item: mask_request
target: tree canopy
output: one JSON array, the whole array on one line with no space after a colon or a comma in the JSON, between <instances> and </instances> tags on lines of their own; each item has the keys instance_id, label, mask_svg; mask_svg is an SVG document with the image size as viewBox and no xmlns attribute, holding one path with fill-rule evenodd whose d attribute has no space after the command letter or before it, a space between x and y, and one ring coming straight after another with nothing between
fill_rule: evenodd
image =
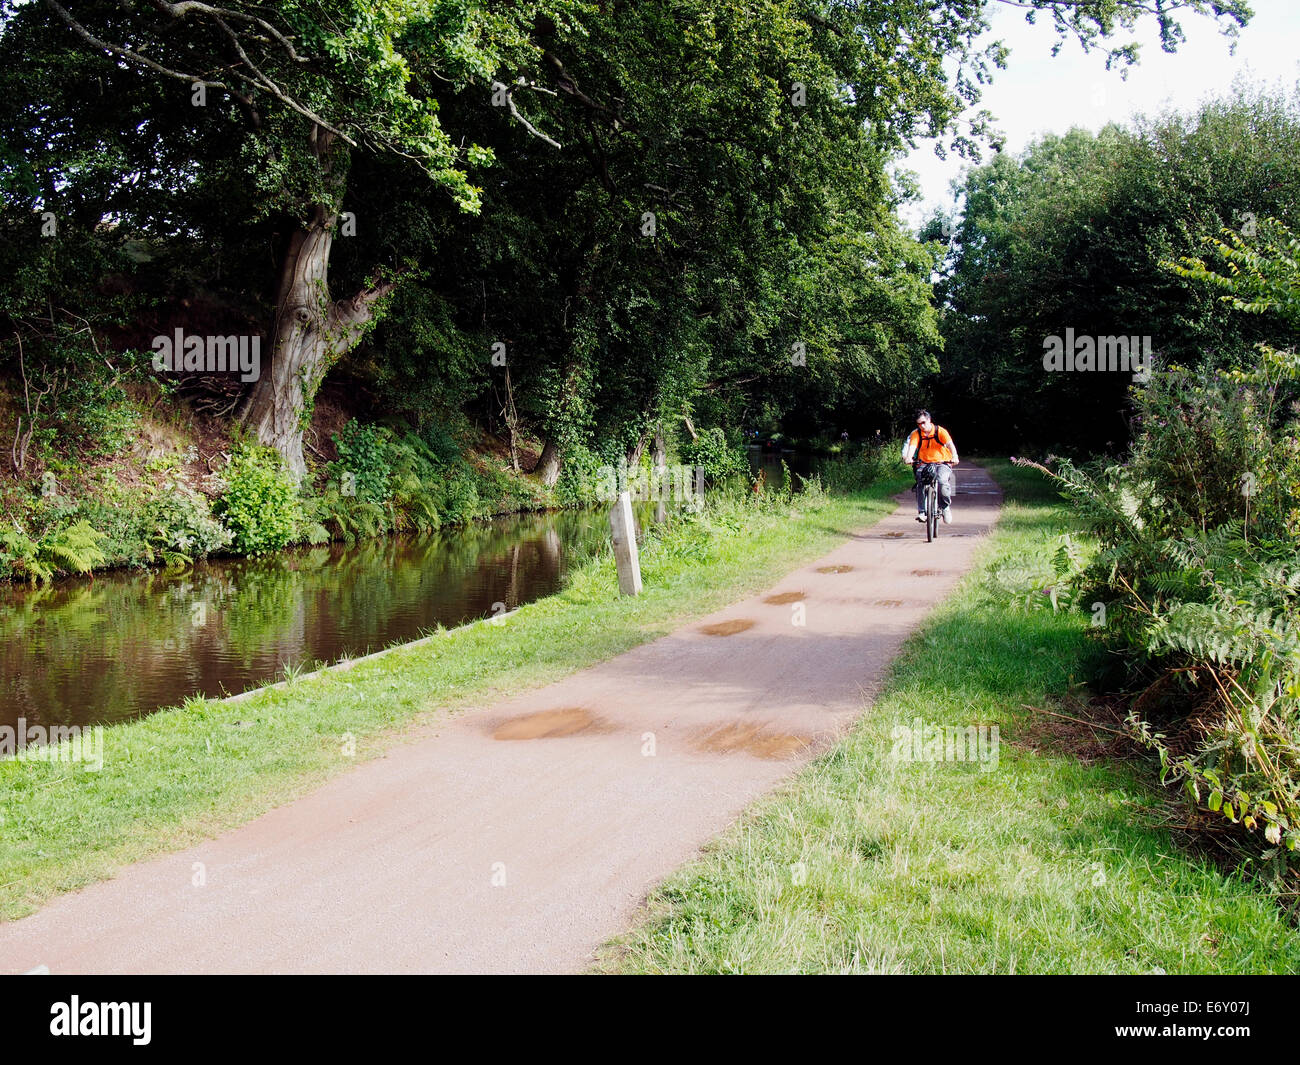
<instances>
[{"instance_id":1,"label":"tree canopy","mask_svg":"<svg viewBox=\"0 0 1300 1065\"><path fill-rule=\"evenodd\" d=\"M302 441L322 382L341 371L373 392L380 407L414 423L459 412L542 437L548 481L575 455L628 453L700 421L738 433L743 425L789 420L811 432L888 421L934 368L942 342L928 284L940 245L908 235L895 213L906 192L887 176L890 162L921 137L939 137L941 148L979 156L990 118L976 109L981 85L1007 60L1004 46L988 39L989 0L758 0L643 0L639 3L292 0L284 4L10 0L0 3L0 211L14 240L4 252L3 344L38 388L62 375L108 396L127 375L147 375L150 340L175 329L265 337L263 372L224 405L260 441L276 447L299 476L307 470ZM1118 36L1141 19L1155 19L1166 48L1181 42L1184 15L1208 15L1231 34L1250 17L1245 3L1033 0L1016 6L1121 64L1137 56Z\"/></svg>"},{"instance_id":2,"label":"tree canopy","mask_svg":"<svg viewBox=\"0 0 1300 1065\"><path fill-rule=\"evenodd\" d=\"M1205 104L1192 115L1169 114L1137 120L1130 128L1111 126L1095 135L1081 130L1042 139L1017 158L1000 154L968 175L962 190L963 209L940 287L945 348L940 386L990 446L1060 445L1082 451L1116 449L1128 439L1127 392L1134 375L1115 372L1051 372L1044 368L1044 342L1072 330L1076 337L1150 337L1157 364L1231 366L1254 357L1255 344L1275 333L1276 321L1237 315L1207 286L1193 283L1168 267L1169 262L1202 254L1204 238L1227 229L1252 242L1271 216L1295 226L1300 193L1300 166L1293 148L1300 130L1300 106L1296 98L1243 88L1231 98Z\"/></svg>"}]
</instances>

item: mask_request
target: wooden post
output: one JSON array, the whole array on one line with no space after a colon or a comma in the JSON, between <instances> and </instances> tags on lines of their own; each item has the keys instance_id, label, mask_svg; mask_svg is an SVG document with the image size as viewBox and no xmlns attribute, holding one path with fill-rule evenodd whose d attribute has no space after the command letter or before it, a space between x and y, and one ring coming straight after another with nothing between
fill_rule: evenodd
<instances>
[{"instance_id":1,"label":"wooden post","mask_svg":"<svg viewBox=\"0 0 1300 1065\"><path fill-rule=\"evenodd\" d=\"M631 506L630 492L624 491L619 495L610 512L612 539L618 574L620 593L626 595L638 595L642 589L642 584L636 538L636 529Z\"/></svg>"}]
</instances>

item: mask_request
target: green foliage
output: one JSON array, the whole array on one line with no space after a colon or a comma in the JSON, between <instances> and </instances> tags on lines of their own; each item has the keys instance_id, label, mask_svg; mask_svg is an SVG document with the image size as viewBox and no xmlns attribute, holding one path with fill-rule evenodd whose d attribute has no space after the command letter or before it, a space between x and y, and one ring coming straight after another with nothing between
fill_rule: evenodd
<instances>
[{"instance_id":1,"label":"green foliage","mask_svg":"<svg viewBox=\"0 0 1300 1065\"><path fill-rule=\"evenodd\" d=\"M1048 372L1042 364L1047 337L1148 337L1158 366L1199 365L1208 355L1217 369L1252 363L1256 344L1270 337L1290 345L1296 339L1295 321L1284 339L1276 328L1281 304L1295 295L1272 287L1295 255L1284 227L1264 221L1271 215L1292 226L1300 222L1300 160L1293 148L1300 135L1300 95L1238 90L1229 98L1205 103L1194 114L1135 120L1129 127L1045 137L1017 157L1002 154L966 176L964 214L955 233L939 295L952 311L944 315L945 358L935 405L940 422L949 406L971 426L968 443L991 449L1051 448L1064 453L1121 453L1128 437L1127 390L1134 377L1124 372ZM1221 234L1220 280L1268 315L1237 315L1231 300L1202 283L1210 269L1190 258L1205 249L1206 235Z\"/></svg>"},{"instance_id":2,"label":"green foliage","mask_svg":"<svg viewBox=\"0 0 1300 1065\"><path fill-rule=\"evenodd\" d=\"M818 511L831 502L816 477L804 481L802 493L793 495L793 486L779 491L754 492L746 486L734 483L710 491L695 505L684 508L669 521L646 529L642 554L648 577L666 563L681 561L707 562L728 550L727 544L764 529L777 527L789 518L796 505L800 513Z\"/></svg>"},{"instance_id":3,"label":"green foliage","mask_svg":"<svg viewBox=\"0 0 1300 1065\"><path fill-rule=\"evenodd\" d=\"M468 523L481 515L481 503L475 477L467 465L460 463L445 472L434 488L436 510L444 524L453 525Z\"/></svg>"},{"instance_id":4,"label":"green foliage","mask_svg":"<svg viewBox=\"0 0 1300 1065\"><path fill-rule=\"evenodd\" d=\"M386 433L377 426L363 426L353 418L345 426L341 434L336 434L333 438L338 450L339 460L333 466L340 483L348 485L353 491L342 490L344 495L353 494L360 502L382 504L388 499L390 478L392 474Z\"/></svg>"},{"instance_id":5,"label":"green foliage","mask_svg":"<svg viewBox=\"0 0 1300 1065\"><path fill-rule=\"evenodd\" d=\"M207 498L179 484L173 484L163 489L147 508L144 519L146 542L170 561L190 561L203 558L229 547L235 539L233 533L213 516Z\"/></svg>"},{"instance_id":6,"label":"green foliage","mask_svg":"<svg viewBox=\"0 0 1300 1065\"><path fill-rule=\"evenodd\" d=\"M614 465L604 460L601 456L579 442L568 447L559 479L555 486L555 496L560 505L569 507L584 506L600 501L598 496L603 473Z\"/></svg>"},{"instance_id":7,"label":"green foliage","mask_svg":"<svg viewBox=\"0 0 1300 1065\"><path fill-rule=\"evenodd\" d=\"M1125 661L1129 682L1140 690L1129 717L1135 735L1159 754L1164 776L1182 782L1191 801L1249 834L1259 858L1281 879L1300 840L1300 566L1295 501L1300 478L1296 413L1274 411L1260 398L1297 379L1295 359L1279 357L1252 373L1162 374L1135 397L1142 426L1127 463L1087 472L1066 462L1052 476L1072 501L1100 548L1089 561L1074 553L1057 554L1058 575L1069 583L1071 599L1093 615L1097 635Z\"/></svg>"},{"instance_id":8,"label":"green foliage","mask_svg":"<svg viewBox=\"0 0 1300 1065\"><path fill-rule=\"evenodd\" d=\"M419 431L418 436L436 462L444 465L459 459L462 447L443 421L435 417L427 417Z\"/></svg>"},{"instance_id":9,"label":"green foliage","mask_svg":"<svg viewBox=\"0 0 1300 1065\"><path fill-rule=\"evenodd\" d=\"M390 510L395 528L400 529L412 525L423 533L437 530L443 521L438 506L438 496L433 486L437 476L438 458L421 437L407 436L391 443L389 453L392 462Z\"/></svg>"},{"instance_id":10,"label":"green foliage","mask_svg":"<svg viewBox=\"0 0 1300 1065\"><path fill-rule=\"evenodd\" d=\"M1187 372L1175 367L1135 392L1134 438L1127 474L1136 492L1148 486L1161 502L1143 507L1144 518L1162 534L1172 534L1188 526L1203 531L1236 522L1249 537L1265 541L1300 536L1300 442L1296 441L1299 362L1294 354L1261 349L1256 366L1249 370Z\"/></svg>"},{"instance_id":11,"label":"green foliage","mask_svg":"<svg viewBox=\"0 0 1300 1065\"><path fill-rule=\"evenodd\" d=\"M215 509L233 535L233 543L240 552L251 554L283 547L292 541L303 518L295 484L276 453L270 449L246 445L236 451L225 473L227 488L219 500Z\"/></svg>"},{"instance_id":12,"label":"green foliage","mask_svg":"<svg viewBox=\"0 0 1300 1065\"><path fill-rule=\"evenodd\" d=\"M1191 803L1242 832L1277 884L1292 892L1300 846L1300 495L1300 358L1261 343L1259 363L1246 369L1162 373L1134 395L1138 428L1127 463L1087 472L1066 463L1052 476L1075 504L1101 548L1086 566L1067 558L1079 600L1104 622L1095 631L1127 664L1129 682L1141 689L1128 718L1134 734L1159 755L1164 779L1181 782ZM1273 315L1292 331L1300 313L1296 242L1283 227L1270 223L1258 249L1234 238L1215 243L1228 266L1222 275L1191 259L1175 272L1222 290L1235 309Z\"/></svg>"},{"instance_id":13,"label":"green foliage","mask_svg":"<svg viewBox=\"0 0 1300 1065\"><path fill-rule=\"evenodd\" d=\"M98 456L117 454L128 446L139 424L140 416L115 378L107 378L93 367L84 367L69 382L67 389L60 395L55 424L68 444L85 447L90 454Z\"/></svg>"},{"instance_id":14,"label":"green foliage","mask_svg":"<svg viewBox=\"0 0 1300 1065\"><path fill-rule=\"evenodd\" d=\"M100 546L104 535L82 520L70 526L48 535L41 540L38 550L38 558L53 569L69 573L86 574L105 560Z\"/></svg>"},{"instance_id":15,"label":"green foliage","mask_svg":"<svg viewBox=\"0 0 1300 1065\"><path fill-rule=\"evenodd\" d=\"M521 474L516 474L503 462L484 456L479 462L471 467L479 484L478 491L486 514L498 514L554 506L556 502L554 495L548 495L540 485Z\"/></svg>"},{"instance_id":16,"label":"green foliage","mask_svg":"<svg viewBox=\"0 0 1300 1065\"><path fill-rule=\"evenodd\" d=\"M395 450L401 435L353 424L341 434L338 466L358 495L325 494L296 516L282 491L262 517L237 496L266 472L235 466L241 485L222 503L237 548L455 522L516 503L589 501L592 465L616 464L656 431L673 447L683 412L710 426L784 420L801 436L868 412L887 423L909 402L942 343L929 280L941 250L904 232L895 209L911 195L908 180L889 177L890 158L922 134L975 156L985 119L962 117L1005 52L983 42L983 6L963 0L924 5L828 5L811 13L802 0L646 0L635 5L543 0L502 7L454 0L383 4L322 0L190 9L166 25L140 6L83 4L76 10L0 0L0 227L17 238L0 245L0 369L48 398L24 416L36 465L71 460L69 449L110 455L129 437L136 414L124 394L156 329L231 332L263 320L287 260L268 261L265 249L292 247L292 220L347 218L358 223L320 265L319 306L275 311L325 311L326 356L304 370L306 420L322 376L345 357L351 377L422 431L431 456ZM464 416L491 431L549 440L568 467L554 492L524 487L490 463L467 468L438 418L459 426ZM1144 0L1113 0L1064 12L1055 0L1030 0L1028 10L1050 11L1059 35L1097 44L1150 10ZM108 517L113 558L179 550L168 536L196 537L183 515L154 520L135 509ZM1198 1L1163 5L1157 21L1170 48L1182 37L1174 11L1206 11L1229 30L1248 18L1240 0L1208 7ZM159 67L208 80L203 108ZM719 441L704 458L717 477L742 467ZM506 363L487 362L494 343L508 349Z\"/></svg>"},{"instance_id":17,"label":"green foliage","mask_svg":"<svg viewBox=\"0 0 1300 1065\"><path fill-rule=\"evenodd\" d=\"M1167 262L1162 264L1183 278L1205 283L1223 291L1222 301L1236 309L1253 314L1269 314L1279 316L1293 334L1300 329L1300 241L1291 229L1275 218L1254 220L1252 215L1249 236L1227 228L1222 230L1222 239L1208 235L1202 239L1216 253L1221 262L1220 269L1214 269L1202 259L1185 257L1178 263Z\"/></svg>"},{"instance_id":18,"label":"green foliage","mask_svg":"<svg viewBox=\"0 0 1300 1065\"><path fill-rule=\"evenodd\" d=\"M844 493L862 490L878 482L901 467L898 450L891 446L866 446L859 455L835 457L820 463L817 471L821 482L828 491Z\"/></svg>"},{"instance_id":19,"label":"green foliage","mask_svg":"<svg viewBox=\"0 0 1300 1065\"><path fill-rule=\"evenodd\" d=\"M319 494L304 498L304 536L318 542L335 534L348 540L406 531L432 532L445 525L462 525L497 512L514 510L537 502L526 483L485 460L480 468L455 451L439 454L426 440L425 435L398 428L349 429L340 439L340 469L355 472L355 496L341 492L341 478L333 475Z\"/></svg>"},{"instance_id":20,"label":"green foliage","mask_svg":"<svg viewBox=\"0 0 1300 1065\"><path fill-rule=\"evenodd\" d=\"M7 578L17 575L26 575L34 583L49 576L44 567L36 568L37 544L19 529L9 530L0 529L0 575Z\"/></svg>"},{"instance_id":21,"label":"green foliage","mask_svg":"<svg viewBox=\"0 0 1300 1065\"><path fill-rule=\"evenodd\" d=\"M336 535L350 544L386 533L389 529L389 512L383 505L341 493L337 485L330 483L323 493L305 498L302 502L302 518L296 537L314 544L324 543Z\"/></svg>"},{"instance_id":22,"label":"green foliage","mask_svg":"<svg viewBox=\"0 0 1300 1065\"><path fill-rule=\"evenodd\" d=\"M58 573L84 574L106 561L101 546L105 536L83 520L53 531L35 540L20 530L0 530L0 568L7 569L12 573L25 575L34 583L48 581Z\"/></svg>"},{"instance_id":23,"label":"green foliage","mask_svg":"<svg viewBox=\"0 0 1300 1065\"><path fill-rule=\"evenodd\" d=\"M721 427L714 427L699 430L696 438L684 446L682 450L684 460L688 465L704 467L706 482L716 484L736 475L749 473L749 464L746 451L733 441L728 440Z\"/></svg>"}]
</instances>

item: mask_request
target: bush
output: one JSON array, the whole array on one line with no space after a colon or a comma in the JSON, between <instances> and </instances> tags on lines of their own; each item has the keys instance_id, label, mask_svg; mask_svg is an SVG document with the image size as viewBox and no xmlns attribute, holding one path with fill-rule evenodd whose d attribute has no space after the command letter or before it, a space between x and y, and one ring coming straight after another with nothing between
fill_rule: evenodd
<instances>
[{"instance_id":1,"label":"bush","mask_svg":"<svg viewBox=\"0 0 1300 1065\"><path fill-rule=\"evenodd\" d=\"M864 490L890 474L903 468L897 451L893 446L867 446L858 455L829 459L819 464L817 473L826 490L837 493L846 493Z\"/></svg>"},{"instance_id":2,"label":"bush","mask_svg":"<svg viewBox=\"0 0 1300 1065\"><path fill-rule=\"evenodd\" d=\"M460 463L448 470L434 489L436 510L444 524L465 524L480 516L480 499L473 473L466 464Z\"/></svg>"},{"instance_id":3,"label":"bush","mask_svg":"<svg viewBox=\"0 0 1300 1065\"><path fill-rule=\"evenodd\" d=\"M707 482L716 484L738 474L748 475L750 468L746 450L728 441L722 429L718 427L700 430L696 438L684 446L682 450L684 460L689 466L703 466Z\"/></svg>"},{"instance_id":4,"label":"bush","mask_svg":"<svg viewBox=\"0 0 1300 1065\"><path fill-rule=\"evenodd\" d=\"M564 507L581 507L597 501L600 491L601 471L611 464L604 461L601 456L580 443L573 443L565 451L560 476L555 486L556 500Z\"/></svg>"},{"instance_id":5,"label":"bush","mask_svg":"<svg viewBox=\"0 0 1300 1065\"><path fill-rule=\"evenodd\" d=\"M302 516L295 484L273 449L245 445L236 451L225 473L227 489L214 508L233 535L233 543L238 551L249 554L282 548L292 541L302 520Z\"/></svg>"},{"instance_id":6,"label":"bush","mask_svg":"<svg viewBox=\"0 0 1300 1065\"><path fill-rule=\"evenodd\" d=\"M338 534L349 542L395 531L430 532L445 524L464 524L484 515L486 509L480 491L480 478L455 448L447 459L439 456L426 438L427 434L360 426L352 421L337 438L341 460L332 469L350 477L332 479L320 494L305 500L304 537L318 543ZM490 491L493 482L490 476L481 480ZM345 483L355 490L353 495L341 491Z\"/></svg>"},{"instance_id":7,"label":"bush","mask_svg":"<svg viewBox=\"0 0 1300 1065\"><path fill-rule=\"evenodd\" d=\"M1295 536L1294 492L1300 483L1295 413L1265 400L1275 390L1299 377L1294 358L1277 356L1252 373L1163 376L1135 397L1141 426L1127 463L1086 471L1065 462L1056 473L1045 469L1075 502L1100 548L1091 561L1060 554L1057 568L1070 577L1076 601L1101 621L1093 631L1120 657L1133 695L1129 724L1137 738L1160 756L1164 779L1182 784L1189 800L1214 819L1223 818L1281 878L1300 851L1300 553Z\"/></svg>"},{"instance_id":8,"label":"bush","mask_svg":"<svg viewBox=\"0 0 1300 1065\"><path fill-rule=\"evenodd\" d=\"M1139 740L1159 755L1163 779L1181 784L1190 803L1231 832L1263 862L1280 890L1300 899L1300 506L1300 358L1260 344L1260 364L1239 370L1191 373L1174 368L1135 393L1137 430L1127 463L1087 473L1067 463L1053 476L1080 508L1101 549L1087 565L1058 555L1102 638L1126 664L1128 680L1136 692L1127 721ZM1258 242L1210 240L1224 263L1216 272L1197 259L1167 265L1183 276L1207 282L1226 293L1223 300L1241 311L1275 316L1290 343L1300 325L1300 239L1276 222L1267 223Z\"/></svg>"},{"instance_id":9,"label":"bush","mask_svg":"<svg viewBox=\"0 0 1300 1065\"><path fill-rule=\"evenodd\" d=\"M119 453L128 447L138 430L140 422L140 413L131 402L124 389L115 384L104 388L96 388L96 382L92 379L75 381L60 399L61 404L68 404L60 413L66 428L65 437L71 443L78 443L94 455L101 456Z\"/></svg>"},{"instance_id":10,"label":"bush","mask_svg":"<svg viewBox=\"0 0 1300 1065\"><path fill-rule=\"evenodd\" d=\"M39 539L33 539L20 530L0 531L0 567L14 574L25 574L33 583L48 581L58 572L87 574L106 560L101 547L104 536L83 520L72 525L49 532Z\"/></svg>"},{"instance_id":11,"label":"bush","mask_svg":"<svg viewBox=\"0 0 1300 1065\"><path fill-rule=\"evenodd\" d=\"M339 478L342 494L354 496L360 502L382 504L388 499L390 478L392 471L385 431L375 426L363 426L354 419L346 424L341 434L333 435L340 459L332 466Z\"/></svg>"},{"instance_id":12,"label":"bush","mask_svg":"<svg viewBox=\"0 0 1300 1065\"><path fill-rule=\"evenodd\" d=\"M393 527L401 531L413 526L422 532L434 531L442 524L437 487L439 460L420 435L409 434L394 440L390 445L389 452L392 465L390 481L390 509Z\"/></svg>"},{"instance_id":13,"label":"bush","mask_svg":"<svg viewBox=\"0 0 1300 1065\"><path fill-rule=\"evenodd\" d=\"M436 419L430 418L421 426L418 436L438 463L445 465L452 463L461 457L461 446L446 426Z\"/></svg>"},{"instance_id":14,"label":"bush","mask_svg":"<svg viewBox=\"0 0 1300 1065\"><path fill-rule=\"evenodd\" d=\"M1300 445L1295 436L1295 418L1287 394L1295 377L1295 357L1264 350L1262 367L1251 371L1173 371L1158 375L1150 385L1136 393L1136 432L1125 474L1139 491L1156 493L1145 508L1145 519L1160 531L1171 535L1188 528L1204 530L1238 522L1246 536L1266 540L1300 535Z\"/></svg>"},{"instance_id":15,"label":"bush","mask_svg":"<svg viewBox=\"0 0 1300 1065\"><path fill-rule=\"evenodd\" d=\"M207 498L179 484L174 484L150 503L146 511L144 537L147 544L170 560L187 561L206 557L231 545L234 539L232 532L213 516Z\"/></svg>"}]
</instances>

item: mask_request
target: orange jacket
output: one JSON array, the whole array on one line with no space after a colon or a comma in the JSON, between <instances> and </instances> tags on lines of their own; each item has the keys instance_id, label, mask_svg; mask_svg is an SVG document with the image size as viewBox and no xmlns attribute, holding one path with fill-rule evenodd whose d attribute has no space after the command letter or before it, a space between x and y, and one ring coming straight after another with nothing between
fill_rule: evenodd
<instances>
[{"instance_id":1,"label":"orange jacket","mask_svg":"<svg viewBox=\"0 0 1300 1065\"><path fill-rule=\"evenodd\" d=\"M952 439L947 430L939 426L934 426L933 433L922 437L920 429L915 429L905 438L904 457L909 457L909 453L915 455L916 461L924 463L950 462L953 458Z\"/></svg>"}]
</instances>

